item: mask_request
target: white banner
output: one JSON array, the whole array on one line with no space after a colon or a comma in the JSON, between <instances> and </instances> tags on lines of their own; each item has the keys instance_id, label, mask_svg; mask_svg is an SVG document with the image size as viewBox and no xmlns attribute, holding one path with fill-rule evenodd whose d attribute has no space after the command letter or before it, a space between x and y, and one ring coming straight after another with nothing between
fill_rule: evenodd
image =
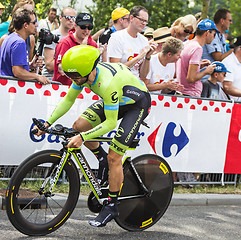
<instances>
[{"instance_id":1,"label":"white banner","mask_svg":"<svg viewBox=\"0 0 241 240\"><path fill-rule=\"evenodd\" d=\"M232 111L233 104L216 101L201 100L178 97L152 95L152 107L149 115L146 120L150 128L143 127L142 125L136 137L141 138L140 144L137 151L133 152L134 155L139 155L147 153L155 153L161 156L168 161L173 171L189 172L223 172L225 162L227 145L229 134ZM49 117L59 101L64 97L68 90L68 86L52 85L43 86L39 84L19 81L2 80L0 82L0 93L1 99L0 104L1 118L0 127L2 139L0 145L1 152L0 165L17 165L31 154L37 151L50 148L61 149L60 139L50 135L32 139L30 137L30 132L33 117L45 120ZM56 122L66 126L71 127L73 123L87 107L100 98L88 89L84 89L69 112ZM89 152L88 155L92 169L97 167L97 161ZM114 136L115 131L111 131L107 136ZM103 147L107 150L108 146L104 143Z\"/></svg>"}]
</instances>

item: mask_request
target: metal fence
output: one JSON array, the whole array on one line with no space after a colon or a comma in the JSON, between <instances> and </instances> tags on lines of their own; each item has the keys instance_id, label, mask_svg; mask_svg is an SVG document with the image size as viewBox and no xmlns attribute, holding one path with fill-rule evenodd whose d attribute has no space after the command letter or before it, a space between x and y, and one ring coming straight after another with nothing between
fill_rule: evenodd
<instances>
[{"instance_id":1,"label":"metal fence","mask_svg":"<svg viewBox=\"0 0 241 240\"><path fill-rule=\"evenodd\" d=\"M174 184L177 185L182 185L185 187L194 187L198 185L223 185L221 186L230 185L234 185L235 188L238 183L241 183L241 174L234 174L214 173L200 173L202 174L198 174L197 178L194 182L193 179L191 179L185 178L185 180L179 180L174 178ZM12 166L0 165L0 181L8 181L11 177L15 170L18 166ZM81 180L83 184L87 184L87 182L84 177L84 176L81 175ZM97 176L97 170L94 169L93 171ZM30 175L35 176L34 172ZM63 182L65 182L64 180L63 178ZM178 176L178 173L174 173L177 174ZM82 172L79 173L82 174ZM185 174L187 173L182 173Z\"/></svg>"}]
</instances>

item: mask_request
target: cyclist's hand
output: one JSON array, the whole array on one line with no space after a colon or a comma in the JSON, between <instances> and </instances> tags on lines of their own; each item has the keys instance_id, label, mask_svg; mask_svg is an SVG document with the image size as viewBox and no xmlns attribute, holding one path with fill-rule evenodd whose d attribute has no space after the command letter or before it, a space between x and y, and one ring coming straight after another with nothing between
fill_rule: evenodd
<instances>
[{"instance_id":1,"label":"cyclist's hand","mask_svg":"<svg viewBox=\"0 0 241 240\"><path fill-rule=\"evenodd\" d=\"M44 134L45 134L45 132L40 130L36 125L32 128L35 129L39 130L38 131L37 133L34 133L34 135L40 136ZM44 124L46 128L49 128L50 126L46 121Z\"/></svg>"},{"instance_id":2,"label":"cyclist's hand","mask_svg":"<svg viewBox=\"0 0 241 240\"><path fill-rule=\"evenodd\" d=\"M81 146L83 142L83 141L80 135L79 134L69 139L69 142L67 146L69 148L77 148Z\"/></svg>"}]
</instances>

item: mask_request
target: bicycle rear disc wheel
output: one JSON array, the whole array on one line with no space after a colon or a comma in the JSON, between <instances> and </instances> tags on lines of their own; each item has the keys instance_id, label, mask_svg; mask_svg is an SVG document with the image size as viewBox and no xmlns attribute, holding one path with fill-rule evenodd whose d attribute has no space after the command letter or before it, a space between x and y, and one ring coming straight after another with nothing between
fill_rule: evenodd
<instances>
[{"instance_id":1,"label":"bicycle rear disc wheel","mask_svg":"<svg viewBox=\"0 0 241 240\"><path fill-rule=\"evenodd\" d=\"M124 168L124 181L119 198L120 202L118 206L119 212L119 216L115 220L120 227L130 231L142 231L154 225L163 215L168 207L172 197L173 191L173 178L171 169L166 161L159 156L151 154L145 154L133 159L133 163L138 173L144 184L149 191L148 195L144 194L139 185L135 176L128 163L125 163ZM134 198L121 199L121 198L132 196Z\"/></svg>"},{"instance_id":2,"label":"bicycle rear disc wheel","mask_svg":"<svg viewBox=\"0 0 241 240\"><path fill-rule=\"evenodd\" d=\"M78 171L71 159L68 159L64 167L51 195L46 194L49 190L51 184L54 180L55 174L62 155L61 151L47 150L32 155L23 162L14 173L9 183L6 195L6 208L8 217L15 228L26 235L35 236L39 236L48 234L59 228L70 216L76 205L79 196L80 186L80 179ZM45 187L41 192L41 187L45 180L47 182Z\"/></svg>"}]
</instances>

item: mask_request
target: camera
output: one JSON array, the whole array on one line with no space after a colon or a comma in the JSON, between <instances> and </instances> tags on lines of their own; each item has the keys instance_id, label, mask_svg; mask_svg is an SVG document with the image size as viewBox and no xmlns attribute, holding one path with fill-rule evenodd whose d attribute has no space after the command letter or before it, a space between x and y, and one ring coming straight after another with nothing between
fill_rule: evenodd
<instances>
[{"instance_id":1,"label":"camera","mask_svg":"<svg viewBox=\"0 0 241 240\"><path fill-rule=\"evenodd\" d=\"M50 31L51 30L45 29L41 29L39 33L39 39L40 43L48 44L52 44L52 42L58 43L59 39L59 36L57 35L52 34Z\"/></svg>"},{"instance_id":2,"label":"camera","mask_svg":"<svg viewBox=\"0 0 241 240\"><path fill-rule=\"evenodd\" d=\"M39 38L40 44L38 50L39 55L41 56L43 51L44 44L52 44L52 42L58 43L59 39L59 36L57 35L52 34L50 30L46 29L41 29L39 33Z\"/></svg>"}]
</instances>

